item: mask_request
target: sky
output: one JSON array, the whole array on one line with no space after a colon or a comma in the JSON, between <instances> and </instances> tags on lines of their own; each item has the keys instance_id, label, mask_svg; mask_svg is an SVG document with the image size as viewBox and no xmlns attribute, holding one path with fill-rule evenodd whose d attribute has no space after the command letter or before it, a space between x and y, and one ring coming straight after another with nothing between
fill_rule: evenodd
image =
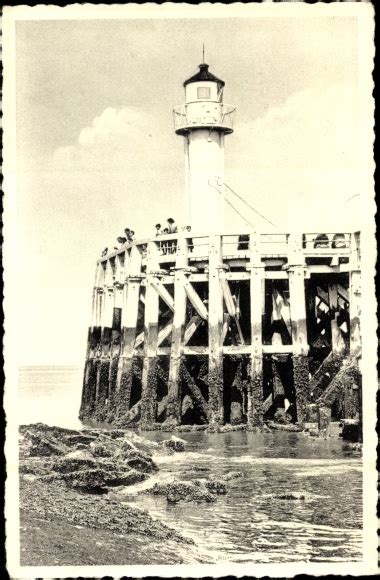
<instances>
[{"instance_id":1,"label":"sky","mask_svg":"<svg viewBox=\"0 0 380 580\"><path fill-rule=\"evenodd\" d=\"M32 20L16 22L16 50L17 258L22 265L20 280L29 280L27 300L20 284L19 316L24 325L24 338L18 352L19 365L62 364L84 364L96 260L105 246L113 247L116 237L129 225L140 238L153 234L154 224L172 215L180 224L184 217L184 156L182 138L174 134L172 108L184 102L183 82L196 72L201 61L203 41L210 71L225 81L224 101L237 107L233 134L225 138L225 181L283 232L301 228L305 231L351 229L359 226L363 194L361 183L369 167L364 154L362 128L363 109L358 80L357 19L350 17L263 18L195 19ZM238 231L244 223L228 207L227 222L230 230ZM257 216L238 205L252 223L256 224Z\"/></svg>"}]
</instances>

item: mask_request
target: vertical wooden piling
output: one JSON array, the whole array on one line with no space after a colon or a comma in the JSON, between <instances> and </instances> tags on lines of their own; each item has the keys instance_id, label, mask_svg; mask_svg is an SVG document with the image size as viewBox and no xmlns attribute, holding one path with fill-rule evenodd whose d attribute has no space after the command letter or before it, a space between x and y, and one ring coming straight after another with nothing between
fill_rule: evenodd
<instances>
[{"instance_id":1,"label":"vertical wooden piling","mask_svg":"<svg viewBox=\"0 0 380 580\"><path fill-rule=\"evenodd\" d=\"M147 251L146 282L144 325L144 357L142 373L141 419L140 425L144 428L151 426L155 422L156 416L157 367L157 348L159 305L159 295L154 286L155 277L154 272L157 272L159 268L158 257L158 250L156 241L148 242Z\"/></svg>"},{"instance_id":2,"label":"vertical wooden piling","mask_svg":"<svg viewBox=\"0 0 380 580\"><path fill-rule=\"evenodd\" d=\"M250 233L250 260L248 268L250 271L250 306L251 328L251 347L248 388L247 397L247 422L249 427L260 426L263 422L263 364L262 341L262 312L264 296L264 276L265 266L261 263L260 252L260 234L254 233Z\"/></svg>"},{"instance_id":3,"label":"vertical wooden piling","mask_svg":"<svg viewBox=\"0 0 380 580\"><path fill-rule=\"evenodd\" d=\"M361 302L361 287L360 264L360 253L359 240L355 233L351 233L351 240L350 270L349 277L349 296L350 302L349 306L350 314L350 352L353 353L357 352L361 345L360 326Z\"/></svg>"},{"instance_id":4,"label":"vertical wooden piling","mask_svg":"<svg viewBox=\"0 0 380 580\"><path fill-rule=\"evenodd\" d=\"M123 284L119 281L120 275L119 269L117 269L113 292L114 297L111 338L110 355L109 380L109 399L107 417L108 420L112 421L115 414L115 404L117 381L117 377L119 361L121 340L121 317L123 297Z\"/></svg>"},{"instance_id":5,"label":"vertical wooden piling","mask_svg":"<svg viewBox=\"0 0 380 580\"><path fill-rule=\"evenodd\" d=\"M97 369L97 359L98 349L100 345L101 331L99 309L99 304L98 271L101 265L97 264L97 271L93 293L91 319L91 324L88 331L88 335L86 359L83 382L81 405L79 414L80 418L86 418L93 413L96 397Z\"/></svg>"},{"instance_id":6,"label":"vertical wooden piling","mask_svg":"<svg viewBox=\"0 0 380 580\"><path fill-rule=\"evenodd\" d=\"M210 236L209 241L209 305L208 320L209 342L209 371L208 375L209 391L209 421L210 425L223 424L224 419L223 396L223 353L222 348L223 326L223 294L219 277L219 273L222 267L222 240L221 236Z\"/></svg>"},{"instance_id":7,"label":"vertical wooden piling","mask_svg":"<svg viewBox=\"0 0 380 580\"><path fill-rule=\"evenodd\" d=\"M125 261L125 280L123 292L122 317L121 327L121 353L119 359L117 379L117 393L116 397L117 403L116 413L118 417L123 417L130 408L130 403L133 375L133 362L137 320L139 304L141 281L141 253L137 247L133 246L128 260Z\"/></svg>"},{"instance_id":8,"label":"vertical wooden piling","mask_svg":"<svg viewBox=\"0 0 380 580\"><path fill-rule=\"evenodd\" d=\"M174 283L174 295L175 305L172 330L172 338L170 356L170 362L168 384L168 394L166 416L166 424L178 425L181 421L181 391L180 387L181 373L181 366L183 357L184 337L184 332L186 316L186 294L184 282L185 271L188 261L188 252L186 239L179 236L177 241L176 264Z\"/></svg>"},{"instance_id":9,"label":"vertical wooden piling","mask_svg":"<svg viewBox=\"0 0 380 580\"><path fill-rule=\"evenodd\" d=\"M302 236L291 234L289 238L288 272L289 280L289 290L291 310L291 319L293 350L293 369L294 383L296 398L297 420L302 425L306 419L307 411L307 406L310 401L309 382L309 368L307 355L309 350L307 339L306 312L304 258L302 251Z\"/></svg>"},{"instance_id":10,"label":"vertical wooden piling","mask_svg":"<svg viewBox=\"0 0 380 580\"><path fill-rule=\"evenodd\" d=\"M96 418L102 421L105 417L109 395L109 382L110 354L112 335L113 303L114 303L113 286L112 271L109 261L106 266L105 277L105 284L103 290L103 295L101 319L101 355L97 370L96 406Z\"/></svg>"}]
</instances>

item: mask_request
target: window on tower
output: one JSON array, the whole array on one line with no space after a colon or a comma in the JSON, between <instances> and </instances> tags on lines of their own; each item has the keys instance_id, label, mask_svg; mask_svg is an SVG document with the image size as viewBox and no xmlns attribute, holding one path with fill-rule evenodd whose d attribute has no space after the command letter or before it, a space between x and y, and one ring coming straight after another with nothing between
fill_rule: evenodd
<instances>
[{"instance_id":1,"label":"window on tower","mask_svg":"<svg viewBox=\"0 0 380 580\"><path fill-rule=\"evenodd\" d=\"M210 99L210 88L208 87L198 87L197 90L197 98L200 99Z\"/></svg>"}]
</instances>

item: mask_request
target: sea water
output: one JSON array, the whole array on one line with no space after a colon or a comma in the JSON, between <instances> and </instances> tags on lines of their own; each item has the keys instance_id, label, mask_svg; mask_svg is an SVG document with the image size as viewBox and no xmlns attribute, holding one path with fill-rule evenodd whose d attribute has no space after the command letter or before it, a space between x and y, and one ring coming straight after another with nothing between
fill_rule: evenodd
<instances>
[{"instance_id":1,"label":"sea water","mask_svg":"<svg viewBox=\"0 0 380 580\"><path fill-rule=\"evenodd\" d=\"M179 437L186 441L186 451L165 457L155 457L161 471L139 486L115 489L112 493L116 498L133 506L147 509L150 514L195 541L203 558L213 562L266 563L294 562L298 561L325 562L360 561L362 551L362 465L360 456L339 438L313 438L305 434L292 432L252 433L238 431L221 434L207 434L203 432L179 433ZM74 367L29 367L20 370L19 393L19 409L20 423L44 422L49 424L75 428L81 428L78 418L82 381L82 369ZM230 471L241 471L242 477L228 481L228 493L218 497L215 503L188 503L168 504L165 497L137 493L154 482L185 481L224 474ZM143 435L157 441L169 438L170 434L162 432L148 432ZM294 499L280 499L291 494Z\"/></svg>"}]
</instances>

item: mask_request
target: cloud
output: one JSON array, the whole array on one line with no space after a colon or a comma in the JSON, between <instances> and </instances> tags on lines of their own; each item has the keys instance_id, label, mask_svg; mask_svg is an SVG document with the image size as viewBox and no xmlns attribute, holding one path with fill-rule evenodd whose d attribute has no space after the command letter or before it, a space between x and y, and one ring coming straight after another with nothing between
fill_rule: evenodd
<instances>
[{"instance_id":1,"label":"cloud","mask_svg":"<svg viewBox=\"0 0 380 580\"><path fill-rule=\"evenodd\" d=\"M353 204L346 204L349 198L359 193L363 196L371 195L369 179L371 169L360 146L360 113L357 96L353 86L345 84L337 84L323 91L315 89L306 90L293 94L281 106L270 109L257 119L236 122L234 136L226 142L227 176L225 180L255 208L284 229L336 227L358 227L361 212L353 212ZM233 195L228 198L254 223L265 226L264 222L235 199ZM231 220L237 224L237 219L230 208Z\"/></svg>"},{"instance_id":2,"label":"cloud","mask_svg":"<svg viewBox=\"0 0 380 580\"><path fill-rule=\"evenodd\" d=\"M53 165L58 171L66 166L69 170L96 171L125 171L140 164L139 170L142 171L149 157L149 166L155 168L160 163L165 164L165 150L162 146L160 120L136 108L126 107L119 109L108 107L98 116L93 121L92 125L84 128L79 132L77 143L57 149L53 156Z\"/></svg>"},{"instance_id":3,"label":"cloud","mask_svg":"<svg viewBox=\"0 0 380 580\"><path fill-rule=\"evenodd\" d=\"M357 164L360 151L358 151L358 107L355 87L347 84L337 84L325 90L309 89L291 95L281 106L269 109L266 113L257 119L245 122L242 120L236 125L237 145L241 150L244 160L257 168L283 168L324 169L351 168Z\"/></svg>"}]
</instances>

